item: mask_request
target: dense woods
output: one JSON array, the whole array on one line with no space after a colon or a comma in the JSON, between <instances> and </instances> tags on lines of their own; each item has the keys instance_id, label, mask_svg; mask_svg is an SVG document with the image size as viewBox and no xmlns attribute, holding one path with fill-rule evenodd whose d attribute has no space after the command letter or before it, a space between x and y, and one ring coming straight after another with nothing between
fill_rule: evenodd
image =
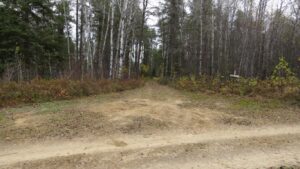
<instances>
[{"instance_id":1,"label":"dense woods","mask_svg":"<svg viewBox=\"0 0 300 169\"><path fill-rule=\"evenodd\" d=\"M270 78L280 58L284 57L291 71L300 76L300 0L282 0L274 7L274 2L266 0L192 0L188 1L178 0L167 0L154 9L149 6L149 0L42 0L3 0L0 4L0 74L3 81L19 81L40 78L94 79L122 79L139 78L143 76L155 76L173 79L184 76L194 77L209 76L221 76L226 78L232 75L263 79ZM149 26L147 21L150 15L158 17L157 29Z\"/></svg>"},{"instance_id":2,"label":"dense woods","mask_svg":"<svg viewBox=\"0 0 300 169\"><path fill-rule=\"evenodd\" d=\"M0 10L1 24L0 28L1 50L0 73L4 81L16 80L21 81L36 78L59 78L59 77L76 79L91 78L101 79L105 78L109 79L138 77L140 70L140 66L141 60L147 56L151 47L151 43L145 41L150 41L154 38L154 31L149 29L145 23L147 4L146 0L143 3L143 8L141 9L137 0L130 1L106 0L81 0L73 1L63 0L59 1L43 0L11 0L1 2Z\"/></svg>"},{"instance_id":3,"label":"dense woods","mask_svg":"<svg viewBox=\"0 0 300 169\"><path fill-rule=\"evenodd\" d=\"M285 57L292 68L299 76L300 36L299 11L300 1L281 1L277 9L271 10L270 7L275 2L263 0L256 1L252 0L239 1L241 0L216 1L210 0L194 0L184 4L182 0L169 0L164 4L164 8L160 9L160 34L162 38L162 50L164 61L164 75L168 77L173 76L181 75L194 75L198 76L205 75L219 75L228 76L231 74L240 75L244 77L258 77L264 80L271 75L280 57ZM177 72L172 75L170 72Z\"/></svg>"}]
</instances>

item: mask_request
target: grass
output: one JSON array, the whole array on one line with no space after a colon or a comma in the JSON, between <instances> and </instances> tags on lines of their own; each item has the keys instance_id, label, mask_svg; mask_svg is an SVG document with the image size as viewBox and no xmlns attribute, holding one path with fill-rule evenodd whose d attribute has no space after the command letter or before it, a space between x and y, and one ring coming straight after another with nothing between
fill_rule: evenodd
<instances>
[{"instance_id":1,"label":"grass","mask_svg":"<svg viewBox=\"0 0 300 169\"><path fill-rule=\"evenodd\" d=\"M25 105L21 105L17 107L5 108L1 110L4 110L11 113L11 114L15 114L29 112L35 114L45 114L51 112L58 112L66 108L67 107L71 107L72 105L76 105L74 101L55 101L51 102L39 103L32 105L29 104Z\"/></svg>"},{"instance_id":2,"label":"grass","mask_svg":"<svg viewBox=\"0 0 300 169\"><path fill-rule=\"evenodd\" d=\"M300 107L294 104L289 100L261 98L242 96L230 95L232 96L225 96L221 94L204 93L198 92L184 92L188 98L191 98L191 102L184 105L186 107L208 108L209 109L224 113L230 117L240 117L248 120L249 124L254 125L275 124L298 124L300 116L299 117ZM220 122L223 123L223 121Z\"/></svg>"},{"instance_id":3,"label":"grass","mask_svg":"<svg viewBox=\"0 0 300 169\"><path fill-rule=\"evenodd\" d=\"M50 112L53 113L59 112L63 110L64 109L69 108L75 105L76 105L76 101L70 100L65 100L63 101L59 101L47 102L38 104L38 106L35 106L35 112L38 114L45 114ZM30 110L30 107L29 108Z\"/></svg>"},{"instance_id":4,"label":"grass","mask_svg":"<svg viewBox=\"0 0 300 169\"><path fill-rule=\"evenodd\" d=\"M192 104L196 104L210 108L215 109L220 109L228 111L235 111L256 112L260 112L279 109L284 109L288 107L297 107L291 102L278 99L258 98L249 97L245 96L235 96L237 95L226 96L221 94L215 93L191 92L187 91L183 91L183 92L187 97L191 98L193 102Z\"/></svg>"},{"instance_id":5,"label":"grass","mask_svg":"<svg viewBox=\"0 0 300 169\"><path fill-rule=\"evenodd\" d=\"M66 100L61 100L48 102L38 103L33 104L21 105L17 107L10 107L2 109L13 114L17 114L21 113L28 112L35 114L39 114L56 113L69 109L73 109L79 106L80 105L88 105L92 103L96 103L98 104L104 101L106 101L113 97L114 93L109 93L111 94L105 94L93 96L77 98L78 99ZM0 122L1 120L1 112L0 114Z\"/></svg>"},{"instance_id":6,"label":"grass","mask_svg":"<svg viewBox=\"0 0 300 169\"><path fill-rule=\"evenodd\" d=\"M192 102L182 106L192 106L192 105L205 107L213 109L217 109L228 112L247 112L251 113L258 112L270 111L278 109L289 109L294 107L298 110L297 104L293 102L276 99L271 99L259 97L258 98L254 97L231 95L225 95L218 93L212 93L208 91L201 92L197 91L192 92L190 91L182 90L182 93L192 100ZM7 108L0 110L0 122L5 119L5 111L13 114L26 113L40 114L55 113L67 110L76 109L79 107L83 109L88 105L94 104L98 104L105 101L109 101L110 99L119 98L122 94L119 92L112 93L102 94L83 97L78 97L74 99L70 100L56 100L48 102L37 103L31 104L22 104L16 107ZM163 97L155 98L156 100L163 99ZM142 89L138 89L136 92L140 93ZM158 90L153 92L159 92Z\"/></svg>"},{"instance_id":7,"label":"grass","mask_svg":"<svg viewBox=\"0 0 300 169\"><path fill-rule=\"evenodd\" d=\"M239 110L257 111L260 111L269 110L283 108L284 106L284 105L281 101L274 99L270 99L258 100L251 98L242 98L239 100L234 102L232 106L232 108Z\"/></svg>"}]
</instances>

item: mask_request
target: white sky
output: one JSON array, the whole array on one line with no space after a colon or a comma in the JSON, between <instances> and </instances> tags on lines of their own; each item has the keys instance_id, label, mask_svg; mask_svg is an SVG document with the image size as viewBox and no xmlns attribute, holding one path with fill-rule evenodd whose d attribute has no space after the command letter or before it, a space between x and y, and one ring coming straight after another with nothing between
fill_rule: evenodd
<instances>
[{"instance_id":1,"label":"white sky","mask_svg":"<svg viewBox=\"0 0 300 169\"><path fill-rule=\"evenodd\" d=\"M279 5L281 1L284 1L288 2L290 0L269 0L268 5L269 10L276 9ZM149 0L149 9L150 9L154 7L158 7L160 2L162 2L165 0ZM148 25L152 26L156 26L155 25L157 22L158 18L154 16L149 16L149 17L147 21ZM255 1L258 2L258 0Z\"/></svg>"},{"instance_id":2,"label":"white sky","mask_svg":"<svg viewBox=\"0 0 300 169\"><path fill-rule=\"evenodd\" d=\"M149 0L149 10L150 8L152 12L153 11L153 7L158 7L160 2L163 2L163 0ZM155 26L155 25L157 22L158 18L154 16L149 16L148 20L147 21L148 25L151 26Z\"/></svg>"}]
</instances>

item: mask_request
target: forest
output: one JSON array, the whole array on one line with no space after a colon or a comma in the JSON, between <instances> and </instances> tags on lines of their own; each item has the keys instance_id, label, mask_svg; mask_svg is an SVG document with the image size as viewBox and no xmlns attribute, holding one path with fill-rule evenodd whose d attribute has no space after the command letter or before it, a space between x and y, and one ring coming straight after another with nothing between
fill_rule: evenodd
<instances>
[{"instance_id":1,"label":"forest","mask_svg":"<svg viewBox=\"0 0 300 169\"><path fill-rule=\"evenodd\" d=\"M300 2L296 0L280 0L276 6L271 0L192 0L188 1L180 0L167 0L154 7L146 0L53 0L1 0L0 5L0 74L2 81L27 81L37 78L50 79L61 78L82 80L87 79L134 79L142 77L159 77L169 79L177 79L181 77L194 77L198 78L203 76L220 77L227 79L232 75L247 78L267 79L271 77L280 58L284 59L295 76L300 76ZM158 22L149 26L148 21L150 16L155 16Z\"/></svg>"}]
</instances>

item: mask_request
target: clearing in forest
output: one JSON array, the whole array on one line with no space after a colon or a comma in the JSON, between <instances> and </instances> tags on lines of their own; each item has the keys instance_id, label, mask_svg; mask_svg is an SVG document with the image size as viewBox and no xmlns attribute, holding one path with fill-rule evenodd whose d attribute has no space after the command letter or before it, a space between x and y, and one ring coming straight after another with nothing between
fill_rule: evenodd
<instances>
[{"instance_id":1,"label":"clearing in forest","mask_svg":"<svg viewBox=\"0 0 300 169\"><path fill-rule=\"evenodd\" d=\"M59 101L15 108L2 109L0 115L0 168L7 169L14 169L21 168L28 169L49 168L65 169L82 168L95 169L151 169L233 168L266 168L286 166L297 168L300 164L300 111L299 107L282 103L275 100L256 99L237 97L230 97L183 92L149 81L144 87L129 91L66 101Z\"/></svg>"}]
</instances>

